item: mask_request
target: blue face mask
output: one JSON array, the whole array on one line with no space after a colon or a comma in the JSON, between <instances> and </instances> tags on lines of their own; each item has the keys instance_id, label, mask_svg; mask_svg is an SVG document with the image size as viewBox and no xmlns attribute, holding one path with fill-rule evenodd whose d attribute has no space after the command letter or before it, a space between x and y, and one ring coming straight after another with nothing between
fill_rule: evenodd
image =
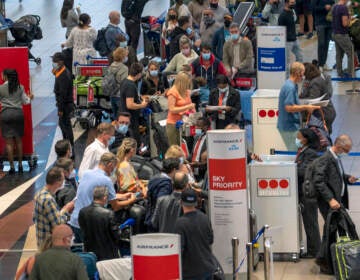
<instances>
[{"instance_id":1,"label":"blue face mask","mask_svg":"<svg viewBox=\"0 0 360 280\"><path fill-rule=\"evenodd\" d=\"M198 128L195 129L195 134L197 135L201 135L202 133L202 129Z\"/></svg>"},{"instance_id":2,"label":"blue face mask","mask_svg":"<svg viewBox=\"0 0 360 280\"><path fill-rule=\"evenodd\" d=\"M226 88L218 88L219 92L222 93L226 93L228 91L228 87L224 87Z\"/></svg>"},{"instance_id":3,"label":"blue face mask","mask_svg":"<svg viewBox=\"0 0 360 280\"><path fill-rule=\"evenodd\" d=\"M186 31L189 36L192 32L192 28L190 27L189 26L186 30Z\"/></svg>"},{"instance_id":4,"label":"blue face mask","mask_svg":"<svg viewBox=\"0 0 360 280\"><path fill-rule=\"evenodd\" d=\"M150 72L149 70L150 76L154 77L158 76L158 70L151 70Z\"/></svg>"},{"instance_id":5,"label":"blue face mask","mask_svg":"<svg viewBox=\"0 0 360 280\"><path fill-rule=\"evenodd\" d=\"M52 64L53 69L58 69L59 66L58 63L54 62Z\"/></svg>"},{"instance_id":6,"label":"blue face mask","mask_svg":"<svg viewBox=\"0 0 360 280\"><path fill-rule=\"evenodd\" d=\"M239 34L231 34L231 39L235 41L239 39Z\"/></svg>"},{"instance_id":7,"label":"blue face mask","mask_svg":"<svg viewBox=\"0 0 360 280\"><path fill-rule=\"evenodd\" d=\"M119 47L124 48L128 47L127 46L127 41L122 41L124 42L120 42Z\"/></svg>"},{"instance_id":8,"label":"blue face mask","mask_svg":"<svg viewBox=\"0 0 360 280\"><path fill-rule=\"evenodd\" d=\"M127 63L128 61L128 57L127 56L123 59L123 63Z\"/></svg>"},{"instance_id":9,"label":"blue face mask","mask_svg":"<svg viewBox=\"0 0 360 280\"><path fill-rule=\"evenodd\" d=\"M111 146L115 141L115 136L111 136L109 140L108 141L108 146Z\"/></svg>"},{"instance_id":10,"label":"blue face mask","mask_svg":"<svg viewBox=\"0 0 360 280\"><path fill-rule=\"evenodd\" d=\"M201 54L203 59L205 60L209 60L211 56L211 53L203 53Z\"/></svg>"},{"instance_id":11,"label":"blue face mask","mask_svg":"<svg viewBox=\"0 0 360 280\"><path fill-rule=\"evenodd\" d=\"M339 158L344 158L342 157L348 156L348 153L342 152L344 153L341 153L337 155Z\"/></svg>"},{"instance_id":12,"label":"blue face mask","mask_svg":"<svg viewBox=\"0 0 360 280\"><path fill-rule=\"evenodd\" d=\"M303 147L303 144L302 144L300 139L296 138L295 139L295 143L298 148L299 148Z\"/></svg>"},{"instance_id":13,"label":"blue face mask","mask_svg":"<svg viewBox=\"0 0 360 280\"><path fill-rule=\"evenodd\" d=\"M116 127L117 132L122 134L125 135L128 131L128 125L124 124L120 124L120 125Z\"/></svg>"},{"instance_id":14,"label":"blue face mask","mask_svg":"<svg viewBox=\"0 0 360 280\"><path fill-rule=\"evenodd\" d=\"M184 158L182 157L179 158L180 165L184 163Z\"/></svg>"}]
</instances>

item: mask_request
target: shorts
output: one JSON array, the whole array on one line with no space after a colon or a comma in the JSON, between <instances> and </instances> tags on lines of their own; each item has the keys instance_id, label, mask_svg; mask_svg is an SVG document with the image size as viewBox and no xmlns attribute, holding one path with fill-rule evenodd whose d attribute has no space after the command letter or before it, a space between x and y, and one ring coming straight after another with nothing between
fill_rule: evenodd
<instances>
[{"instance_id":1,"label":"shorts","mask_svg":"<svg viewBox=\"0 0 360 280\"><path fill-rule=\"evenodd\" d=\"M311 0L301 0L296 2L295 10L297 15L308 15L312 14L312 7Z\"/></svg>"}]
</instances>

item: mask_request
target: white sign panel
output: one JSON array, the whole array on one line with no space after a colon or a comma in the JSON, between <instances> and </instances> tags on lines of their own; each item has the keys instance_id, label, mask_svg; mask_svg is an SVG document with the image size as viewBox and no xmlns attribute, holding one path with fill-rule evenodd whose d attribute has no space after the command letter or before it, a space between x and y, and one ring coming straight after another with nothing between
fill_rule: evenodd
<instances>
[{"instance_id":1,"label":"white sign panel","mask_svg":"<svg viewBox=\"0 0 360 280\"><path fill-rule=\"evenodd\" d=\"M248 214L246 176L246 156L245 131L241 130L213 130L208 132L207 136L209 181L209 199L210 217L214 232L214 237L213 252L218 258L226 274L232 273L232 254L231 241L232 237L238 237L239 241L239 257L244 256L246 252L245 246L249 239L248 226ZM246 272L246 264L243 264L240 272Z\"/></svg>"}]
</instances>

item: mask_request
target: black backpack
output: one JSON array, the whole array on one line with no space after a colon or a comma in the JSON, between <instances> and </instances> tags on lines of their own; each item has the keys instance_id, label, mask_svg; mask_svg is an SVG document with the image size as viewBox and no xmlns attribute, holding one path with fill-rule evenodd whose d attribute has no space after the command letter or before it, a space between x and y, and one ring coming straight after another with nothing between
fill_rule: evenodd
<instances>
[{"instance_id":1,"label":"black backpack","mask_svg":"<svg viewBox=\"0 0 360 280\"><path fill-rule=\"evenodd\" d=\"M113 96L120 96L120 83L117 82L116 77L116 72L114 73L110 72L112 71L107 71L109 72L103 77L102 82L102 93L103 95L112 97Z\"/></svg>"},{"instance_id":2,"label":"black backpack","mask_svg":"<svg viewBox=\"0 0 360 280\"><path fill-rule=\"evenodd\" d=\"M126 19L128 19L132 17L135 11L136 5L136 0L123 0L122 3L121 8L121 12L122 16Z\"/></svg>"},{"instance_id":3,"label":"black backpack","mask_svg":"<svg viewBox=\"0 0 360 280\"><path fill-rule=\"evenodd\" d=\"M107 56L110 52L110 50L107 44L106 40L105 35L108 29L108 27L105 27L99 30L98 29L97 37L93 44L94 48L99 52L100 56L104 56L103 57Z\"/></svg>"},{"instance_id":4,"label":"black backpack","mask_svg":"<svg viewBox=\"0 0 360 280\"><path fill-rule=\"evenodd\" d=\"M303 194L306 199L311 200L316 200L318 195L317 191L315 187L313 178L315 169L316 169L317 159L316 159L310 163L307 167L305 172L304 179L302 186Z\"/></svg>"}]
</instances>

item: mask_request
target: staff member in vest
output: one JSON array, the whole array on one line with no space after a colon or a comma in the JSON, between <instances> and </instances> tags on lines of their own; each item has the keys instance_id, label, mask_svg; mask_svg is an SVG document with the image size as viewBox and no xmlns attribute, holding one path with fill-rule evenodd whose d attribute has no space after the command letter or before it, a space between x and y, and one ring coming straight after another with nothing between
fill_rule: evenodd
<instances>
[{"instance_id":1,"label":"staff member in vest","mask_svg":"<svg viewBox=\"0 0 360 280\"><path fill-rule=\"evenodd\" d=\"M5 69L2 74L3 85L0 85L0 93L1 113L0 115L2 136L5 138L6 144L6 150L10 166L9 174L15 173L14 162L14 139L15 139L18 161L19 162L18 171L23 173L22 161L23 153L22 142L22 138L24 134L24 116L22 108L22 104L28 104L33 97L31 93L28 97L24 91L24 87L19 83L17 71L14 69ZM5 174L0 173L0 179Z\"/></svg>"},{"instance_id":2,"label":"staff member in vest","mask_svg":"<svg viewBox=\"0 0 360 280\"><path fill-rule=\"evenodd\" d=\"M167 137L168 137L169 146L174 145L180 145L180 135L179 131L176 127L176 122L182 120L182 116L187 112L191 112L195 110L195 104L191 102L190 93L191 88L192 84L191 76L186 72L180 71L177 75L175 79L174 84L167 93L168 99L168 114L166 128Z\"/></svg>"}]
</instances>

